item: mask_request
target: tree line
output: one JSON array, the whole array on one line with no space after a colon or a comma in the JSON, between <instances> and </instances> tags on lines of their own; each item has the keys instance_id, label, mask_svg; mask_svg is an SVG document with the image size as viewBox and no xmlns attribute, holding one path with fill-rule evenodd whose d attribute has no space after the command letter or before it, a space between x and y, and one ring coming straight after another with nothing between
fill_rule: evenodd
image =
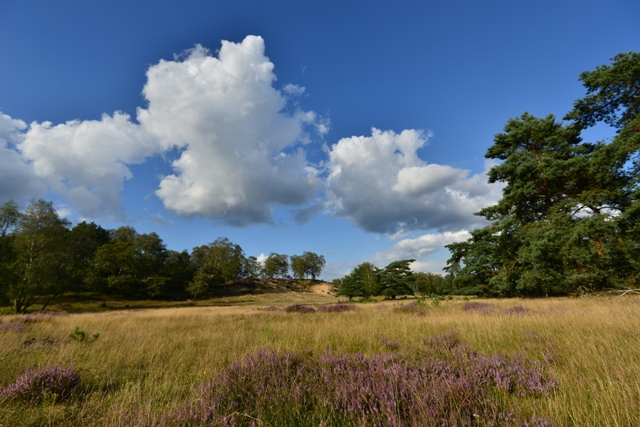
<instances>
[{"instance_id":1,"label":"tree line","mask_svg":"<svg viewBox=\"0 0 640 427\"><path fill-rule=\"evenodd\" d=\"M314 280L320 276L325 264L325 258L312 252L289 256L272 252L262 264L255 256L246 256L241 247L225 238L219 238L210 244L193 248L192 252L168 250L162 240L156 233L141 234L128 225L114 230L107 230L94 223L82 222L74 226L67 220L59 217L52 203L41 199L30 201L22 213L12 199L0 207L0 305L11 305L15 312L22 313L37 301L43 302L45 307L56 297L67 292L95 292L106 295L160 298L176 297L189 293L195 297L206 293L215 288L243 278L309 278Z\"/></svg>"},{"instance_id":2,"label":"tree line","mask_svg":"<svg viewBox=\"0 0 640 427\"><path fill-rule=\"evenodd\" d=\"M383 296L390 299L405 295L418 295L422 296L451 294L454 290L450 276L444 277L440 274L419 272L413 272L410 267L415 259L406 259L392 262L382 269L369 262L364 262L360 264L350 273L339 279L335 279L334 283L337 287L337 296L345 296L351 300L355 297L366 299L376 296Z\"/></svg>"},{"instance_id":3,"label":"tree line","mask_svg":"<svg viewBox=\"0 0 640 427\"><path fill-rule=\"evenodd\" d=\"M508 121L502 133L496 135L485 157L501 161L489 171L489 182L502 182L506 184L499 202L476 213L490 221L490 225L473 231L469 240L448 245L451 255L447 267L455 292L491 296L531 296L564 295L580 292L638 288L640 272L640 53L630 52L616 55L611 63L581 74L580 79L586 88L586 97L575 101L573 109L560 122L552 115L540 118L527 113ZM615 135L609 142L583 142L582 133L591 127L603 124L615 128Z\"/></svg>"}]
</instances>

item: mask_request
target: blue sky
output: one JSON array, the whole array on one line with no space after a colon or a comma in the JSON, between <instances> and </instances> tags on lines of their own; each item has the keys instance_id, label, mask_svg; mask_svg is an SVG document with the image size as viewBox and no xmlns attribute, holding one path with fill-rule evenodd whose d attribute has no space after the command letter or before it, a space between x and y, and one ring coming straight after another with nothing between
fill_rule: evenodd
<instances>
[{"instance_id":1,"label":"blue sky","mask_svg":"<svg viewBox=\"0 0 640 427\"><path fill-rule=\"evenodd\" d=\"M326 279L342 275L359 262L370 260L381 266L397 258L416 258L415 270L439 271L448 256L442 245L468 237L468 231L483 224L472 212L499 199L501 186L486 184L484 153L509 119L526 111L541 116L552 113L561 118L584 92L577 76L606 62L617 53L638 49L640 5L637 1L350 2L236 1L232 2L122 1L0 1L0 204L13 197L23 206L32 196L54 201L60 212L73 221L90 220L109 228L130 224L140 232L158 232L170 249L189 249L224 236L241 245L248 255L313 251L327 257ZM609 136L606 128L585 135L591 139Z\"/></svg>"}]
</instances>

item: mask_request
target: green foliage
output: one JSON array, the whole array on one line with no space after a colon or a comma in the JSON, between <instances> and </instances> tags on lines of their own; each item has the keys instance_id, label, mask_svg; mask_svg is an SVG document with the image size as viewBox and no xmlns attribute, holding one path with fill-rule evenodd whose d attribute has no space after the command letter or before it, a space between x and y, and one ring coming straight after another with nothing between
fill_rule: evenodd
<instances>
[{"instance_id":1,"label":"green foliage","mask_svg":"<svg viewBox=\"0 0 640 427\"><path fill-rule=\"evenodd\" d=\"M359 275L354 272L345 276L340 280L337 292L335 297L343 296L348 297L350 302L354 297L359 297L364 295L364 288L362 279Z\"/></svg>"},{"instance_id":2,"label":"green foliage","mask_svg":"<svg viewBox=\"0 0 640 427\"><path fill-rule=\"evenodd\" d=\"M436 294L441 295L449 293L450 291L447 287L443 276L439 274L419 272L414 274L414 280L411 286L414 294L425 296L426 295Z\"/></svg>"},{"instance_id":3,"label":"green foliage","mask_svg":"<svg viewBox=\"0 0 640 427\"><path fill-rule=\"evenodd\" d=\"M83 342L88 344L96 340L100 335L100 333L96 333L90 336L89 336L77 326L76 326L74 331L71 333L69 337L74 341Z\"/></svg>"},{"instance_id":4,"label":"green foliage","mask_svg":"<svg viewBox=\"0 0 640 427\"><path fill-rule=\"evenodd\" d=\"M66 233L64 239L60 240L57 250L58 255L63 261L64 268L60 271L61 277L65 279L65 290L78 292L86 289L85 280L90 274L92 267L92 260L97 250L100 246L110 242L111 238L111 233L93 222L89 224L83 222L78 224Z\"/></svg>"},{"instance_id":5,"label":"green foliage","mask_svg":"<svg viewBox=\"0 0 640 427\"><path fill-rule=\"evenodd\" d=\"M243 267L243 277L254 278L261 278L265 276L264 268L255 256L248 256L245 260Z\"/></svg>"},{"instance_id":6,"label":"green foliage","mask_svg":"<svg viewBox=\"0 0 640 427\"><path fill-rule=\"evenodd\" d=\"M125 295L159 296L165 293L169 278L162 275L168 254L165 245L156 233L139 234L131 227L121 227L114 231L112 241L99 247L96 251L91 263L91 271L87 280L89 290L110 294L115 293Z\"/></svg>"},{"instance_id":7,"label":"green foliage","mask_svg":"<svg viewBox=\"0 0 640 427\"><path fill-rule=\"evenodd\" d=\"M196 275L193 281L189 283L187 287L186 286L186 291L192 295L194 300L196 299L197 295L201 295L206 293L209 289L209 283L205 280L203 280L201 275Z\"/></svg>"},{"instance_id":8,"label":"green foliage","mask_svg":"<svg viewBox=\"0 0 640 427\"><path fill-rule=\"evenodd\" d=\"M20 220L21 215L18 209L17 204L12 200L8 200L0 209L0 236L3 237L10 233Z\"/></svg>"},{"instance_id":9,"label":"green foliage","mask_svg":"<svg viewBox=\"0 0 640 427\"><path fill-rule=\"evenodd\" d=\"M194 248L191 255L191 259L195 270L193 281L201 283L196 287L203 290L205 282L209 286L222 286L233 280L242 277L246 259L243 251L240 245L234 243L225 238L220 237L210 244ZM191 291L196 289L190 286Z\"/></svg>"},{"instance_id":10,"label":"green foliage","mask_svg":"<svg viewBox=\"0 0 640 427\"><path fill-rule=\"evenodd\" d=\"M319 276L326 262L324 256L309 252L305 252L299 256L294 255L290 257L290 267L295 278L299 280L309 277L314 280Z\"/></svg>"},{"instance_id":11,"label":"green foliage","mask_svg":"<svg viewBox=\"0 0 640 427\"><path fill-rule=\"evenodd\" d=\"M285 278L289 277L288 273L289 269L289 263L287 255L274 253L272 252L265 261L264 266L264 270L266 277L273 278Z\"/></svg>"},{"instance_id":12,"label":"green foliage","mask_svg":"<svg viewBox=\"0 0 640 427\"><path fill-rule=\"evenodd\" d=\"M167 279L161 289L164 296L183 293L188 285L193 279L195 271L195 267L191 261L191 257L188 251L179 252L172 250L168 250L166 254L166 258L163 266L162 277Z\"/></svg>"},{"instance_id":13,"label":"green foliage","mask_svg":"<svg viewBox=\"0 0 640 427\"><path fill-rule=\"evenodd\" d=\"M394 299L398 296L403 295L410 295L414 293L411 287L415 279L414 275L409 266L409 265L416 260L410 259L391 262L380 273L380 286L382 290L381 294L388 298Z\"/></svg>"},{"instance_id":14,"label":"green foliage","mask_svg":"<svg viewBox=\"0 0 640 427\"><path fill-rule=\"evenodd\" d=\"M14 245L15 236L12 232L19 220L20 216L16 203L12 200L10 200L0 207L0 305L5 305L9 303L8 290L9 286L14 282L18 280L12 267L16 260L16 255Z\"/></svg>"},{"instance_id":15,"label":"green foliage","mask_svg":"<svg viewBox=\"0 0 640 427\"><path fill-rule=\"evenodd\" d=\"M489 226L473 231L470 240L447 245L452 253L448 263L448 280L458 292L464 294L514 296L566 295L579 289L596 290L621 286L637 286L639 270L640 210L638 198L640 133L640 54L631 53L615 56L613 65L598 67L595 71L582 73L581 79L587 88L587 96L577 102L566 118L573 121L567 125L557 122L553 116L537 118L527 113L518 118L509 120L502 133L495 136L494 143L487 151L486 157L502 161L489 171L489 182L504 182L503 197L497 204L486 208L477 213L492 222ZM579 136L583 130L602 121L618 129L616 137L609 143L584 143Z\"/></svg>"},{"instance_id":16,"label":"green foliage","mask_svg":"<svg viewBox=\"0 0 640 427\"><path fill-rule=\"evenodd\" d=\"M70 224L67 220L60 219L52 203L40 199L30 201L24 212L17 221L13 240L13 261L11 267L10 281L7 287L7 295L13 302L13 308L16 313L24 313L27 308L33 304L38 297L45 296L53 297L67 290L73 277L72 264L68 254L68 228Z\"/></svg>"},{"instance_id":17,"label":"green foliage","mask_svg":"<svg viewBox=\"0 0 640 427\"><path fill-rule=\"evenodd\" d=\"M363 262L354 269L354 274L360 278L363 288L363 296L366 298L379 295L381 291L380 282L380 270L376 266L369 262Z\"/></svg>"},{"instance_id":18,"label":"green foliage","mask_svg":"<svg viewBox=\"0 0 640 427\"><path fill-rule=\"evenodd\" d=\"M380 270L369 262L364 262L359 265L348 275L341 279L334 280L338 287L336 296L347 296L350 300L354 297L363 297L363 300L368 300L373 296L380 295L381 290L380 281Z\"/></svg>"}]
</instances>

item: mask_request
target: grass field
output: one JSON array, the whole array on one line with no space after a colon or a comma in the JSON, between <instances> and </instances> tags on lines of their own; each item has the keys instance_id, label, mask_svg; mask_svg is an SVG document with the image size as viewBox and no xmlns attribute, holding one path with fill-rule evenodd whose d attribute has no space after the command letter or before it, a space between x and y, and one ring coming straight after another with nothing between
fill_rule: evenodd
<instances>
[{"instance_id":1,"label":"grass field","mask_svg":"<svg viewBox=\"0 0 640 427\"><path fill-rule=\"evenodd\" d=\"M319 354L331 348L334 354L362 353L367 357L421 345L426 339L454 332L460 340L483 355L526 355L541 361L547 374L558 382L550 393L523 397L513 393L492 390L500 404L530 418L534 414L560 426L640 426L640 301L639 297L523 300L446 301L412 310L401 310L409 301L357 304L354 311L304 313L264 310L268 307L303 303L313 305L335 302L334 296L309 293L291 293L226 298L200 302L195 306L143 309L109 301L96 312L40 316L0 316L0 387L9 386L24 371L58 364L76 369L82 382L72 396L59 402L47 394L33 403L10 397L0 401L0 426L150 425L164 414L170 414L198 399L198 388L237 361L259 350L287 351L297 354ZM77 328L86 334L88 341L74 340L70 336ZM268 425L253 419L254 425ZM83 309L72 305L70 311Z\"/></svg>"}]
</instances>

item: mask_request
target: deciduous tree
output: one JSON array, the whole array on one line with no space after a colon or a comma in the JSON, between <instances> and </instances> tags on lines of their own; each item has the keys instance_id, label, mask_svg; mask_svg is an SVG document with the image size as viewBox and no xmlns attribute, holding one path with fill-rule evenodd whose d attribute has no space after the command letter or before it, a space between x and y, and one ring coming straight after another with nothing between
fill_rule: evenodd
<instances>
[{"instance_id":1,"label":"deciduous tree","mask_svg":"<svg viewBox=\"0 0 640 427\"><path fill-rule=\"evenodd\" d=\"M309 277L313 280L320 276L325 264L324 256L316 254L312 252L305 252L299 256L294 255L290 257L290 266L294 276L297 279L304 279L305 277Z\"/></svg>"},{"instance_id":2,"label":"deciduous tree","mask_svg":"<svg viewBox=\"0 0 640 427\"><path fill-rule=\"evenodd\" d=\"M66 290L68 285L68 276L64 272L68 265L68 261L60 251L60 247L68 232L69 222L64 219L60 219L52 203L40 200L31 200L17 222L16 235L13 242L15 254L15 260L12 266L13 276L8 288L8 295L13 301L13 308L16 313L24 313L26 309L34 303L38 297L47 296L55 296Z\"/></svg>"},{"instance_id":3,"label":"deciduous tree","mask_svg":"<svg viewBox=\"0 0 640 427\"><path fill-rule=\"evenodd\" d=\"M264 265L265 275L270 278L287 278L288 276L289 267L288 256L284 254L278 254L272 252L265 261Z\"/></svg>"}]
</instances>

